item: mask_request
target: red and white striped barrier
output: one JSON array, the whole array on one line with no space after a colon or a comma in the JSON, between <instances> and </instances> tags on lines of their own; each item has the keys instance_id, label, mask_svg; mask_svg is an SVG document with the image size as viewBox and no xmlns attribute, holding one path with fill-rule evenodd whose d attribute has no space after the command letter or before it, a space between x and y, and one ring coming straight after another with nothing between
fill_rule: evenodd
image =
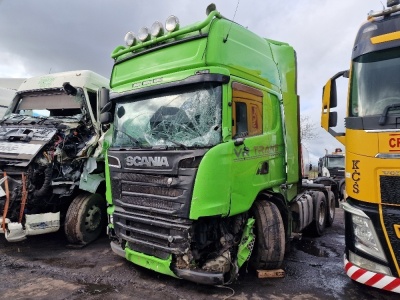
<instances>
[{"instance_id":1,"label":"red and white striped barrier","mask_svg":"<svg viewBox=\"0 0 400 300\"><path fill-rule=\"evenodd\" d=\"M400 293L400 278L396 278L391 276L386 275L369 271L356 266L350 262L344 256L344 264L346 273L351 279L366 285L377 288L393 292Z\"/></svg>"}]
</instances>

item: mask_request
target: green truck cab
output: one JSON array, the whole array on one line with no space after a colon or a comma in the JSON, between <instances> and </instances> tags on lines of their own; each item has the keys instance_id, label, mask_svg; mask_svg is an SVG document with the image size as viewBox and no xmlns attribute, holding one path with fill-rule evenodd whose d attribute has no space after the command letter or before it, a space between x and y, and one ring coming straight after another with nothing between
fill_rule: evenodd
<instances>
[{"instance_id":1,"label":"green truck cab","mask_svg":"<svg viewBox=\"0 0 400 300\"><path fill-rule=\"evenodd\" d=\"M172 16L166 22L166 34L158 21L150 29L142 28L137 37L130 33L126 35L127 46L118 46L112 54L114 64L111 76L108 104L102 109L102 123L111 123L111 134L106 140L108 170L106 174L109 223L108 230L113 251L134 263L157 272L205 284L228 284L237 278L239 268L246 263L257 269L276 269L282 265L286 247L295 232L308 231L321 236L325 227L332 224L334 217L334 195L322 184L303 184L301 180L299 126L299 98L297 94L296 53L289 44L262 38L243 27L225 18L216 10L214 5L209 5L205 20L180 29L176 17Z\"/></svg>"}]
</instances>

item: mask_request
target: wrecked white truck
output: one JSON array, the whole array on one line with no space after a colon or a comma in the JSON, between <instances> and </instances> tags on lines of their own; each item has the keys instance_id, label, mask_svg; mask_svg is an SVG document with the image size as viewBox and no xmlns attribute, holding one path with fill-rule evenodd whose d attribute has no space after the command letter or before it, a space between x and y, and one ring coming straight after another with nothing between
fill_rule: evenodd
<instances>
[{"instance_id":1,"label":"wrecked white truck","mask_svg":"<svg viewBox=\"0 0 400 300\"><path fill-rule=\"evenodd\" d=\"M104 175L104 162L101 146L102 129L99 120L101 101L97 94L99 89L108 87L109 80L93 72L84 70L53 74L27 79L21 85L0 123L0 224L7 240L13 242L24 240L28 236L48 233L58 231L62 225L69 243L84 245L96 239L105 228L106 220L106 209Z\"/></svg>"}]
</instances>

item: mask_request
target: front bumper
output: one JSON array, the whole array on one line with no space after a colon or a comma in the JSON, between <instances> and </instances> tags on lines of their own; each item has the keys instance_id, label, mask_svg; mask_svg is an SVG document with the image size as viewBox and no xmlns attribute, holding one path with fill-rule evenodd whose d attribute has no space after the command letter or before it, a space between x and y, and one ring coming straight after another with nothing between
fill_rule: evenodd
<instances>
[{"instance_id":1,"label":"front bumper","mask_svg":"<svg viewBox=\"0 0 400 300\"><path fill-rule=\"evenodd\" d=\"M347 259L345 254L344 259L344 266L346 274L353 280L366 285L377 288L397 293L400 293L400 278L396 278L391 276L373 272L367 270L359 267L353 264Z\"/></svg>"}]
</instances>

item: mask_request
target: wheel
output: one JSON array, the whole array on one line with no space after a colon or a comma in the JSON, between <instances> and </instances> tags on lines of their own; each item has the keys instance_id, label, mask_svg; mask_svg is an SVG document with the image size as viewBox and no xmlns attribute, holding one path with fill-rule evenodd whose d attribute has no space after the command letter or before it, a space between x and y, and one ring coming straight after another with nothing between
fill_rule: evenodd
<instances>
[{"instance_id":1,"label":"wheel","mask_svg":"<svg viewBox=\"0 0 400 300\"><path fill-rule=\"evenodd\" d=\"M336 202L335 195L332 191L328 191L328 203L326 213L326 227L330 227L333 224L335 216L335 212Z\"/></svg>"},{"instance_id":2,"label":"wheel","mask_svg":"<svg viewBox=\"0 0 400 300\"><path fill-rule=\"evenodd\" d=\"M312 192L314 211L314 219L310 225L305 229L305 233L308 235L314 236L315 237L322 236L325 229L326 219L326 211L327 207L325 195L321 192L317 191L319 192Z\"/></svg>"},{"instance_id":3,"label":"wheel","mask_svg":"<svg viewBox=\"0 0 400 300\"><path fill-rule=\"evenodd\" d=\"M341 200L343 200L344 202L345 198L345 184L343 183L340 187L340 196ZM339 207L339 203L338 206L336 207Z\"/></svg>"},{"instance_id":4,"label":"wheel","mask_svg":"<svg viewBox=\"0 0 400 300\"><path fill-rule=\"evenodd\" d=\"M257 200L254 204L251 211L252 216L255 218L255 235L256 235L254 248L250 260L250 266L256 269L273 269L280 268L283 261L285 250L285 231L281 215L277 207L274 203L268 202L264 200Z\"/></svg>"},{"instance_id":5,"label":"wheel","mask_svg":"<svg viewBox=\"0 0 400 300\"><path fill-rule=\"evenodd\" d=\"M93 241L99 237L106 224L106 200L99 194L85 193L79 195L73 200L68 209L64 226L64 230L69 243L85 245Z\"/></svg>"}]
</instances>

